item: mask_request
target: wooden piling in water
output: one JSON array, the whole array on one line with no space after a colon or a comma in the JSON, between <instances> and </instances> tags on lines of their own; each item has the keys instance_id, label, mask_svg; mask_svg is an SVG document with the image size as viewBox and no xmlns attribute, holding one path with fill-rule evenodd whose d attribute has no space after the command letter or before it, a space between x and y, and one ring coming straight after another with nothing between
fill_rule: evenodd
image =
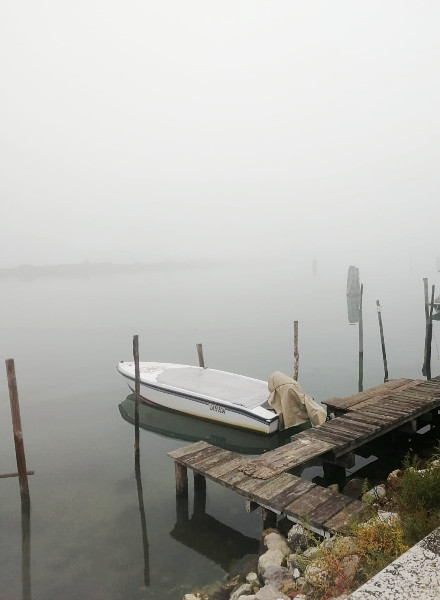
<instances>
[{"instance_id":1,"label":"wooden piling in water","mask_svg":"<svg viewBox=\"0 0 440 600\"><path fill-rule=\"evenodd\" d=\"M429 312L427 327L426 343L425 360L425 373L428 380L432 379L431 378L431 360L432 338L432 320L433 308L435 292L435 285L432 285L431 302Z\"/></svg>"},{"instance_id":2,"label":"wooden piling in water","mask_svg":"<svg viewBox=\"0 0 440 600\"><path fill-rule=\"evenodd\" d=\"M363 391L363 284L361 284L360 289L359 315L359 371L358 390L359 392Z\"/></svg>"},{"instance_id":3,"label":"wooden piling in water","mask_svg":"<svg viewBox=\"0 0 440 600\"><path fill-rule=\"evenodd\" d=\"M135 445L134 443L135 454L139 454L139 440L140 436L139 431L139 413L140 391L140 380L139 357L139 346L138 335L134 335L133 340L133 354L135 365Z\"/></svg>"},{"instance_id":4,"label":"wooden piling in water","mask_svg":"<svg viewBox=\"0 0 440 600\"><path fill-rule=\"evenodd\" d=\"M427 377L427 359L428 337L429 310L428 286L428 278L423 278L424 290L425 317L425 336L424 353L424 357L422 369L422 374Z\"/></svg>"},{"instance_id":5,"label":"wooden piling in water","mask_svg":"<svg viewBox=\"0 0 440 600\"><path fill-rule=\"evenodd\" d=\"M197 343L199 344L196 344L198 354L199 364L200 367L205 368L203 352L203 348L201 343Z\"/></svg>"},{"instance_id":6,"label":"wooden piling in water","mask_svg":"<svg viewBox=\"0 0 440 600\"><path fill-rule=\"evenodd\" d=\"M193 514L197 515L201 515L206 513L206 478L202 475L193 471L194 485L194 493L193 510Z\"/></svg>"},{"instance_id":7,"label":"wooden piling in water","mask_svg":"<svg viewBox=\"0 0 440 600\"><path fill-rule=\"evenodd\" d=\"M29 492L26 463L24 448L19 402L14 360L12 359L6 359L6 367L9 392L14 440L17 466L22 502L29 502Z\"/></svg>"},{"instance_id":8,"label":"wooden piling in water","mask_svg":"<svg viewBox=\"0 0 440 600\"><path fill-rule=\"evenodd\" d=\"M380 300L376 300L377 309L379 325L381 342L383 360L384 368L384 382L388 382L388 372L387 361L384 336L381 312Z\"/></svg>"},{"instance_id":9,"label":"wooden piling in water","mask_svg":"<svg viewBox=\"0 0 440 600\"><path fill-rule=\"evenodd\" d=\"M294 365L294 371L293 378L296 382L298 380L299 362L298 340L298 321L294 321L294 360L295 358Z\"/></svg>"},{"instance_id":10,"label":"wooden piling in water","mask_svg":"<svg viewBox=\"0 0 440 600\"><path fill-rule=\"evenodd\" d=\"M188 496L188 483L187 468L175 461L175 474L176 492L176 496Z\"/></svg>"}]
</instances>

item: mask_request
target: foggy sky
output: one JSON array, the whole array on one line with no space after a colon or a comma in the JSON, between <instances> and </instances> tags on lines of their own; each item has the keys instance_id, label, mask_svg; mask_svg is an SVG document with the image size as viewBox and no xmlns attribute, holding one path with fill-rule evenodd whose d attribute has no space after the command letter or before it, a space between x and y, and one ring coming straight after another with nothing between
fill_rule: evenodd
<instances>
[{"instance_id":1,"label":"foggy sky","mask_svg":"<svg viewBox=\"0 0 440 600\"><path fill-rule=\"evenodd\" d=\"M22 263L49 264L87 260L123 262L206 257L333 256L351 261L380 252L435 256L440 253L439 226L440 159L439 86L440 45L438 31L440 4L434 1L212 1L28 1L4 0L1 4L0 33L0 185L2 216L0 223L0 267L11 267Z\"/></svg>"}]
</instances>

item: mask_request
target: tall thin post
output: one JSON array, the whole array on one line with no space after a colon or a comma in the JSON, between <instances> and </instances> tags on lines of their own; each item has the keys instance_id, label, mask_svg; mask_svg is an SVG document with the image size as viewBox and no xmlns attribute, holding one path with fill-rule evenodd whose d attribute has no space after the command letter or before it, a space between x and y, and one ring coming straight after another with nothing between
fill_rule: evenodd
<instances>
[{"instance_id":1,"label":"tall thin post","mask_svg":"<svg viewBox=\"0 0 440 600\"><path fill-rule=\"evenodd\" d=\"M425 317L425 335L424 354L424 358L422 370L422 374L427 377L427 359L428 337L429 311L428 287L428 278L423 278L424 288Z\"/></svg>"},{"instance_id":2,"label":"tall thin post","mask_svg":"<svg viewBox=\"0 0 440 600\"><path fill-rule=\"evenodd\" d=\"M426 357L425 368L426 366L426 376L428 380L431 379L431 358L432 336L432 317L434 300L435 290L435 285L432 285L431 302L429 313L427 329Z\"/></svg>"},{"instance_id":3,"label":"tall thin post","mask_svg":"<svg viewBox=\"0 0 440 600\"><path fill-rule=\"evenodd\" d=\"M206 368L205 367L203 352L203 348L201 343L197 343L199 344L196 344L198 355L199 362L199 366L202 368Z\"/></svg>"},{"instance_id":4,"label":"tall thin post","mask_svg":"<svg viewBox=\"0 0 440 600\"><path fill-rule=\"evenodd\" d=\"M381 308L379 300L376 300L377 309L380 333L383 360L384 368L384 382L388 382L388 371L386 354L384 337L382 319L381 312Z\"/></svg>"},{"instance_id":5,"label":"tall thin post","mask_svg":"<svg viewBox=\"0 0 440 600\"><path fill-rule=\"evenodd\" d=\"M359 373L358 388L359 392L363 391L363 284L361 284L360 291L359 316Z\"/></svg>"},{"instance_id":6,"label":"tall thin post","mask_svg":"<svg viewBox=\"0 0 440 600\"><path fill-rule=\"evenodd\" d=\"M19 479L20 491L23 502L29 501L29 489L28 484L26 463L24 447L20 411L14 359L6 359L6 367L9 391L10 403L15 447L17 467Z\"/></svg>"},{"instance_id":7,"label":"tall thin post","mask_svg":"<svg viewBox=\"0 0 440 600\"><path fill-rule=\"evenodd\" d=\"M294 360L295 358L294 367L294 373L293 378L296 382L298 380L299 362L298 340L298 321L294 321Z\"/></svg>"},{"instance_id":8,"label":"tall thin post","mask_svg":"<svg viewBox=\"0 0 440 600\"><path fill-rule=\"evenodd\" d=\"M135 365L135 445L134 443L135 454L139 454L139 413L140 391L140 380L139 357L139 348L138 335L134 335L133 340L133 354Z\"/></svg>"}]
</instances>

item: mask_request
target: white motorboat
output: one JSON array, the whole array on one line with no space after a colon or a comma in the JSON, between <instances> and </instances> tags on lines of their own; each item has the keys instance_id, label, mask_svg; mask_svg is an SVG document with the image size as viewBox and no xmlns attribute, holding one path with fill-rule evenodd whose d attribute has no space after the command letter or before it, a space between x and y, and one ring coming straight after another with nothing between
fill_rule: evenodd
<instances>
[{"instance_id":1,"label":"white motorboat","mask_svg":"<svg viewBox=\"0 0 440 600\"><path fill-rule=\"evenodd\" d=\"M269 391L267 382L231 373L208 368L169 363L147 362L140 362L140 394L143 401L171 410L195 416L207 420L220 422L226 425L257 431L267 435L279 430L279 418L268 402ZM126 379L131 391L135 390L135 362L121 361L116 369Z\"/></svg>"}]
</instances>

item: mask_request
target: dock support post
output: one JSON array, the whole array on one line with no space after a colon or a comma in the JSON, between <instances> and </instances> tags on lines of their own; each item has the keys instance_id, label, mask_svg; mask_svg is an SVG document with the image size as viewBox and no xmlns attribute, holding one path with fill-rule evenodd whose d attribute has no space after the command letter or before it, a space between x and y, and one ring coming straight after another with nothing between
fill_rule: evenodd
<instances>
[{"instance_id":1,"label":"dock support post","mask_svg":"<svg viewBox=\"0 0 440 600\"><path fill-rule=\"evenodd\" d=\"M270 528L275 528L277 523L277 514L263 507L262 508L263 528L264 530Z\"/></svg>"},{"instance_id":2,"label":"dock support post","mask_svg":"<svg viewBox=\"0 0 440 600\"><path fill-rule=\"evenodd\" d=\"M295 358L294 367L294 373L293 378L296 382L298 380L299 362L298 340L298 321L294 321L294 360Z\"/></svg>"},{"instance_id":3,"label":"dock support post","mask_svg":"<svg viewBox=\"0 0 440 600\"><path fill-rule=\"evenodd\" d=\"M198 515L205 514L206 510L206 478L202 475L194 471L194 493L193 514Z\"/></svg>"},{"instance_id":4,"label":"dock support post","mask_svg":"<svg viewBox=\"0 0 440 600\"><path fill-rule=\"evenodd\" d=\"M360 291L359 316L359 370L358 391L361 392L363 391L363 284L361 284Z\"/></svg>"},{"instance_id":5,"label":"dock support post","mask_svg":"<svg viewBox=\"0 0 440 600\"><path fill-rule=\"evenodd\" d=\"M197 343L199 344L196 344L198 355L199 362L199 366L202 368L206 368L205 367L203 352L203 348L201 343Z\"/></svg>"},{"instance_id":6,"label":"dock support post","mask_svg":"<svg viewBox=\"0 0 440 600\"><path fill-rule=\"evenodd\" d=\"M188 521L188 485L187 468L175 461L175 471L176 493L176 515L177 523L180 523Z\"/></svg>"},{"instance_id":7,"label":"dock support post","mask_svg":"<svg viewBox=\"0 0 440 600\"><path fill-rule=\"evenodd\" d=\"M176 461L175 462L175 472L176 492L176 496L188 496L188 483L187 468Z\"/></svg>"},{"instance_id":8,"label":"dock support post","mask_svg":"<svg viewBox=\"0 0 440 600\"><path fill-rule=\"evenodd\" d=\"M379 325L381 342L383 360L384 368L384 382L388 382L388 371L386 354L384 337L382 320L381 311L380 301L376 300L377 309Z\"/></svg>"},{"instance_id":9,"label":"dock support post","mask_svg":"<svg viewBox=\"0 0 440 600\"><path fill-rule=\"evenodd\" d=\"M139 455L139 412L140 390L140 380L139 357L139 348L138 335L134 335L133 340L133 354L135 365L135 443L134 447L135 451L135 455Z\"/></svg>"},{"instance_id":10,"label":"dock support post","mask_svg":"<svg viewBox=\"0 0 440 600\"><path fill-rule=\"evenodd\" d=\"M22 504L29 502L29 489L28 484L26 463L24 447L20 411L14 359L6 359L6 367L9 391L10 403L14 438L17 466Z\"/></svg>"}]
</instances>

